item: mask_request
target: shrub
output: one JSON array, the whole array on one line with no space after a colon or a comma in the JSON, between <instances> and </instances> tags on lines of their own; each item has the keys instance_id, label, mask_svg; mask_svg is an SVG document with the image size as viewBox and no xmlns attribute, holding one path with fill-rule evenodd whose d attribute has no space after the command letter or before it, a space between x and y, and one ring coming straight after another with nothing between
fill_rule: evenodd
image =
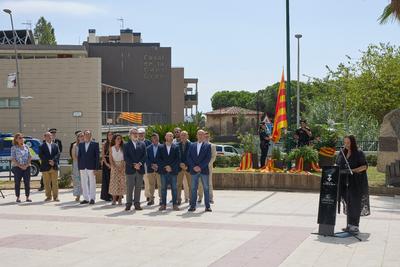
<instances>
[{"instance_id":1,"label":"shrub","mask_svg":"<svg viewBox=\"0 0 400 267\"><path fill-rule=\"evenodd\" d=\"M370 154L366 156L366 159L369 166L377 166L377 155L373 154Z\"/></svg>"},{"instance_id":2,"label":"shrub","mask_svg":"<svg viewBox=\"0 0 400 267\"><path fill-rule=\"evenodd\" d=\"M318 151L308 146L304 146L296 149L293 149L288 155L288 160L296 160L296 161L301 157L303 157L305 163L307 163L318 162L319 160Z\"/></svg>"},{"instance_id":3,"label":"shrub","mask_svg":"<svg viewBox=\"0 0 400 267\"><path fill-rule=\"evenodd\" d=\"M241 157L239 156L217 156L215 161L214 163L214 167L226 168L227 167L239 167L241 161Z\"/></svg>"},{"instance_id":4,"label":"shrub","mask_svg":"<svg viewBox=\"0 0 400 267\"><path fill-rule=\"evenodd\" d=\"M62 175L58 181L59 188L63 189L64 188L69 188L71 187L72 179L72 175L71 177L72 173L71 172L67 172L69 173L65 173L63 176Z\"/></svg>"}]
</instances>

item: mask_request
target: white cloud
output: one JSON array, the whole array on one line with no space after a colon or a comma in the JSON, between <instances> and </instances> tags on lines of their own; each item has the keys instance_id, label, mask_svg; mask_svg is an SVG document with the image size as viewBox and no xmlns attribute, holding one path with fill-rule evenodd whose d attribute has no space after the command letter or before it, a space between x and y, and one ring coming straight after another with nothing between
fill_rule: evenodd
<instances>
[{"instance_id":1,"label":"white cloud","mask_svg":"<svg viewBox=\"0 0 400 267\"><path fill-rule=\"evenodd\" d=\"M13 12L21 14L49 14L47 13L56 14L65 14L74 16L78 16L98 14L102 14L107 13L105 9L97 5L93 5L85 3L81 3L76 1L62 1L40 0L25 0L17 1L6 1L1 4L1 8L10 8Z\"/></svg>"}]
</instances>

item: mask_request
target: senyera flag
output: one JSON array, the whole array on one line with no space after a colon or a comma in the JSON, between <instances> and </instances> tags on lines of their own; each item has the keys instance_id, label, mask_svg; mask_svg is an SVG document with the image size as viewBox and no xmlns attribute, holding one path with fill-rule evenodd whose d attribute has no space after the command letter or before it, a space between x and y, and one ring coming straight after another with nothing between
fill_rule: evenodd
<instances>
[{"instance_id":1,"label":"senyera flag","mask_svg":"<svg viewBox=\"0 0 400 267\"><path fill-rule=\"evenodd\" d=\"M281 133L283 128L287 128L288 122L287 124L286 102L286 93L284 77L284 73L282 70L282 75L280 84L279 86L277 99L275 111L275 115L273 127L272 140L275 144L279 141L281 137Z\"/></svg>"}]
</instances>

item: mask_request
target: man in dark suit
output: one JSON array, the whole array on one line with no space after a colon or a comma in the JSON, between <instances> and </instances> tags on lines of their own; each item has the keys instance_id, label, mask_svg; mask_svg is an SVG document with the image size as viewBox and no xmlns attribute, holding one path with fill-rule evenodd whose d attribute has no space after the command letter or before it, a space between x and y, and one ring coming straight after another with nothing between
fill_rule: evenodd
<instances>
[{"instance_id":1,"label":"man in dark suit","mask_svg":"<svg viewBox=\"0 0 400 267\"><path fill-rule=\"evenodd\" d=\"M179 171L180 156L179 149L178 145L173 144L173 137L174 137L172 132L167 132L165 136L165 142L160 148L160 162L161 184L161 192L162 198L161 205L159 209L161 211L166 210L167 188L168 184L170 184L172 193L173 210L179 210L177 203L177 175Z\"/></svg>"},{"instance_id":2,"label":"man in dark suit","mask_svg":"<svg viewBox=\"0 0 400 267\"><path fill-rule=\"evenodd\" d=\"M99 169L100 158L99 147L99 143L92 141L92 133L88 130L84 130L84 142L79 143L78 157L78 168L80 172L81 179L82 193L84 200L79 203L84 204L95 204L96 190L96 180L95 171Z\"/></svg>"},{"instance_id":3,"label":"man in dark suit","mask_svg":"<svg viewBox=\"0 0 400 267\"><path fill-rule=\"evenodd\" d=\"M46 197L45 201L49 201L53 198L54 201L59 201L58 196L58 165L60 154L59 148L57 144L53 143L52 138L52 134L49 132L45 132L44 137L45 141L40 145L39 150L39 156L41 160L41 164L40 169L43 175L43 179Z\"/></svg>"},{"instance_id":4,"label":"man in dark suit","mask_svg":"<svg viewBox=\"0 0 400 267\"><path fill-rule=\"evenodd\" d=\"M59 149L60 155L62 152L63 148L62 143L60 139L56 138L57 130L58 129L52 128L51 128L47 131L51 133L52 137L52 139L53 143L57 144ZM42 175L40 183L40 189L39 187L38 191L43 191L45 186L44 187L43 177ZM45 141L46 140L43 140L43 144ZM59 160L57 163L58 166L59 162Z\"/></svg>"},{"instance_id":5,"label":"man in dark suit","mask_svg":"<svg viewBox=\"0 0 400 267\"><path fill-rule=\"evenodd\" d=\"M138 136L138 131L136 127L133 127L130 131L130 140L124 146L124 157L126 168L126 186L127 184L126 206L125 210L130 211L133 201L134 203L135 210L143 210L140 206L140 200L141 190L143 182L143 176L145 172L145 168L144 168L147 157L146 148L144 141L139 141ZM134 199L131 198L134 191Z\"/></svg>"},{"instance_id":6,"label":"man in dark suit","mask_svg":"<svg viewBox=\"0 0 400 267\"><path fill-rule=\"evenodd\" d=\"M147 147L147 159L146 163L147 171L147 176L149 187L150 198L147 204L150 206L154 204L154 194L156 185L157 185L159 198L161 203L161 183L159 163L159 151L160 146L159 141L159 136L157 133L153 133L151 137L152 144Z\"/></svg>"},{"instance_id":7,"label":"man in dark suit","mask_svg":"<svg viewBox=\"0 0 400 267\"><path fill-rule=\"evenodd\" d=\"M147 166L145 166L145 173L143 177L144 182L145 196L148 202L151 201L150 188L149 182L147 174ZM146 132L145 128L141 127L142 128L138 128L138 139L139 141L143 141L145 143L146 149L150 144L151 146L151 141L147 139L146 138Z\"/></svg>"},{"instance_id":8,"label":"man in dark suit","mask_svg":"<svg viewBox=\"0 0 400 267\"><path fill-rule=\"evenodd\" d=\"M205 208L205 212L211 212L210 204L209 191L209 163L211 159L211 145L205 142L205 132L202 130L198 130L197 135L197 143L192 143L189 149L187 160L190 172L192 176L192 184L191 191L190 207L188 211L192 212L196 210L197 193L198 189L199 180L200 178L204 188Z\"/></svg>"},{"instance_id":9,"label":"man in dark suit","mask_svg":"<svg viewBox=\"0 0 400 267\"><path fill-rule=\"evenodd\" d=\"M188 168L187 157L191 143L188 139L188 132L186 131L181 131L180 134L180 141L178 144L180 151L181 158L180 163L180 172L178 173L177 180L177 191L178 205L180 205L182 201L181 195L182 187L184 187L185 198L185 202L188 202L191 196L191 176ZM188 185L188 189L184 184L183 181L185 176Z\"/></svg>"}]
</instances>

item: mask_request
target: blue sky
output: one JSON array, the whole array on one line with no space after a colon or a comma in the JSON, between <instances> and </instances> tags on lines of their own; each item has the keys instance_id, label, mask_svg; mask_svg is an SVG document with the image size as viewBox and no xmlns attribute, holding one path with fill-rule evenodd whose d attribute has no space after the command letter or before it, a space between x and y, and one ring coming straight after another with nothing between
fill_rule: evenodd
<instances>
[{"instance_id":1,"label":"blue sky","mask_svg":"<svg viewBox=\"0 0 400 267\"><path fill-rule=\"evenodd\" d=\"M199 86L200 110L205 112L211 110L210 98L216 90L243 90L256 91L279 80L282 69L286 64L285 29L285 1L255 0L240 1L232 0L204 0L198 1L168 0L149 0L145 1L129 0L90 0L86 1L48 0L39 1L29 0L0 0L0 7L13 9L16 28L24 28L23 22L30 20L34 23L42 15L54 25L58 44L76 44L86 39L88 28L95 28L98 35L118 34L121 25L116 19L123 16L126 26L142 33L143 42L160 42L162 46L172 46L172 66L185 67L185 77L199 77ZM370 43L388 42L398 45L400 40L400 23L377 24L377 18L388 1L364 0L337 0L333 1L301 0L291 0L291 58L292 79L297 79L297 44L294 33L304 34L301 40L301 73L322 78L326 72L325 65L335 67L339 62L346 61L345 54L355 58L360 57L360 50L364 50ZM0 24L2 29L10 29L9 18L4 12L0 14ZM307 81L306 77L300 77L301 81Z\"/></svg>"}]
</instances>

